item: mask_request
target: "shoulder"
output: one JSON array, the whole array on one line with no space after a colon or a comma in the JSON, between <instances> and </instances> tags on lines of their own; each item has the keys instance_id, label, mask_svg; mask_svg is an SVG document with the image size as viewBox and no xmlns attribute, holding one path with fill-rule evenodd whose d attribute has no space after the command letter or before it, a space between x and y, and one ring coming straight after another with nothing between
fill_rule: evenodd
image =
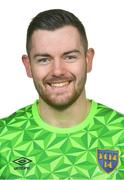
<instances>
[{"instance_id":1,"label":"shoulder","mask_svg":"<svg viewBox=\"0 0 124 180\"><path fill-rule=\"evenodd\" d=\"M28 105L24 107L19 109L18 110L7 117L5 117L1 119L0 120L0 127L3 123L3 125L5 124L12 123L10 122L14 123L14 121L19 121L19 119L22 120L27 118L31 116L32 112L32 105Z\"/></svg>"},{"instance_id":2,"label":"shoulder","mask_svg":"<svg viewBox=\"0 0 124 180\"><path fill-rule=\"evenodd\" d=\"M96 103L97 105L97 110L95 116L98 120L99 119L103 120L103 119L107 122L114 122L112 123L117 122L115 123L120 122L120 123L124 122L124 114L121 113L117 111L116 110L109 107L100 103Z\"/></svg>"},{"instance_id":3,"label":"shoulder","mask_svg":"<svg viewBox=\"0 0 124 180\"><path fill-rule=\"evenodd\" d=\"M112 113L116 114L120 116L124 116L124 114L120 112L119 112L112 108L100 103L97 103L97 109L99 113L106 113L104 114Z\"/></svg>"}]
</instances>

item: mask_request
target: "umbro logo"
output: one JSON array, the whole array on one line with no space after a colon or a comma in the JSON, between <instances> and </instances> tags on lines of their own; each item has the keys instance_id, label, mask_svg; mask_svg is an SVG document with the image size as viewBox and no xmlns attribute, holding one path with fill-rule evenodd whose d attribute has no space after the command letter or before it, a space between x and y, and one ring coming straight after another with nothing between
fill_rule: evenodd
<instances>
[{"instance_id":1,"label":"umbro logo","mask_svg":"<svg viewBox=\"0 0 124 180\"><path fill-rule=\"evenodd\" d=\"M13 168L16 170L21 170L30 169L29 164L29 163L33 161L29 159L24 157L22 157L13 161L14 163L20 165Z\"/></svg>"}]
</instances>

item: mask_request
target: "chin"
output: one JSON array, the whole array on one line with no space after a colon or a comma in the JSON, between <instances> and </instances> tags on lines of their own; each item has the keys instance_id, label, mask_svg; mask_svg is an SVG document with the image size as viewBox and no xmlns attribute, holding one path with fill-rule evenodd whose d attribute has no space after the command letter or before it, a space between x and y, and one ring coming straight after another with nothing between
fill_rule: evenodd
<instances>
[{"instance_id":1,"label":"chin","mask_svg":"<svg viewBox=\"0 0 124 180\"><path fill-rule=\"evenodd\" d=\"M69 107L78 99L76 98L72 97L74 98L70 98L66 99L68 98L64 99L63 98L59 99L54 99L50 100L49 98L49 100L45 100L46 103L50 106L56 109L61 110L67 109Z\"/></svg>"}]
</instances>

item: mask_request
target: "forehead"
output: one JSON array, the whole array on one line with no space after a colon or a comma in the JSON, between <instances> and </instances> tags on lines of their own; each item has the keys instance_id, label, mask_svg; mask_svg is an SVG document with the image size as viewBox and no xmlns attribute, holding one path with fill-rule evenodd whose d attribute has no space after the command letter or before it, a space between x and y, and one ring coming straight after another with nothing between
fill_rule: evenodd
<instances>
[{"instance_id":1,"label":"forehead","mask_svg":"<svg viewBox=\"0 0 124 180\"><path fill-rule=\"evenodd\" d=\"M68 50L76 48L82 48L82 44L80 34L76 28L72 26L66 26L61 28L60 28L53 31L45 30L38 30L34 31L34 32L31 39L31 51L46 51L62 50L60 51Z\"/></svg>"}]
</instances>

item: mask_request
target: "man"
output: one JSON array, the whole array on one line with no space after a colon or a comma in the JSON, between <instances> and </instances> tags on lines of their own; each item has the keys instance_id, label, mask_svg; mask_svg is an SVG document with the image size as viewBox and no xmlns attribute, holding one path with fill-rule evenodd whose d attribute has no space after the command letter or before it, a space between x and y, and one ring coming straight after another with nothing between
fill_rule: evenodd
<instances>
[{"instance_id":1,"label":"man","mask_svg":"<svg viewBox=\"0 0 124 180\"><path fill-rule=\"evenodd\" d=\"M27 35L27 55L23 55L22 58L28 77L33 78L34 84L39 95L39 99L33 104L25 107L19 110L10 116L1 120L0 123L0 175L1 179L15 179L19 178L26 179L124 179L124 116L121 114L107 107L86 98L85 89L85 85L87 74L92 68L92 62L94 54L94 50L91 48L88 49L88 43L84 27L78 18L70 12L58 9L42 12L35 17L31 22L28 28Z\"/></svg>"}]
</instances>

